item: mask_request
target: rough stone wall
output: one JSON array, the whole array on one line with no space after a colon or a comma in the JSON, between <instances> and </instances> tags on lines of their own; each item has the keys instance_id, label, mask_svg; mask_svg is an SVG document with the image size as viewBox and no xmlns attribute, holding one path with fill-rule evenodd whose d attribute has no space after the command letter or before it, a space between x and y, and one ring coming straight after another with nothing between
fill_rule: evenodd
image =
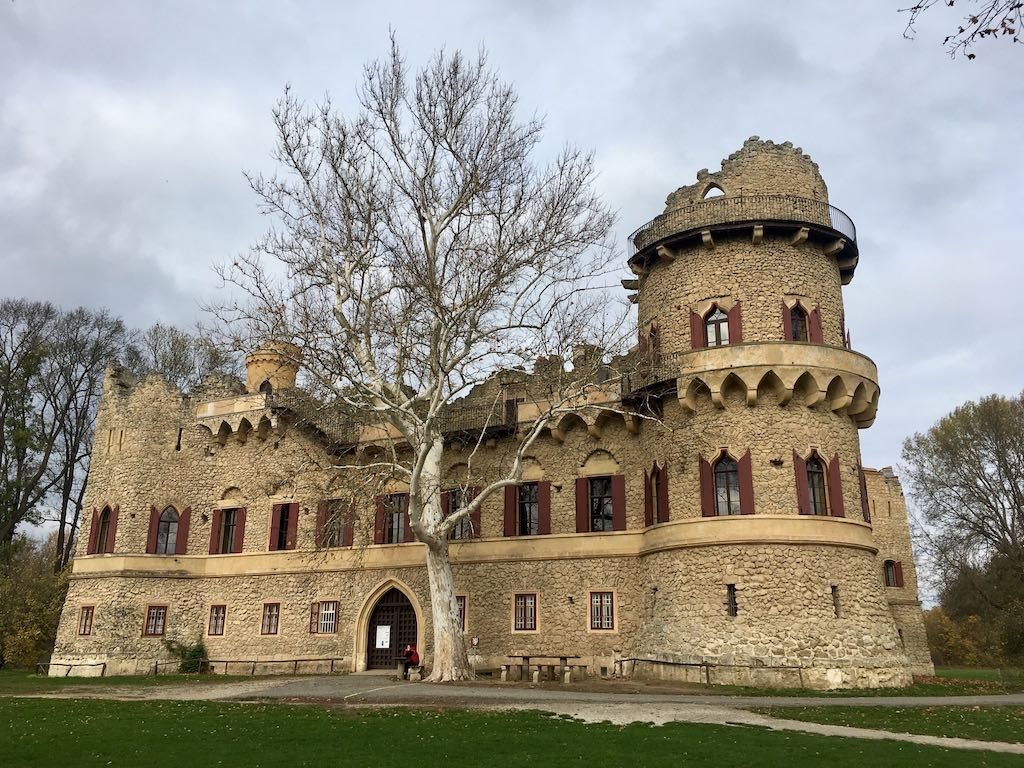
<instances>
[{"instance_id":1,"label":"rough stone wall","mask_svg":"<svg viewBox=\"0 0 1024 768\"><path fill-rule=\"evenodd\" d=\"M744 236L725 237L716 234L715 248L692 247L680 250L674 262L659 262L644 279L639 295L638 318L641 330L657 324L662 332L661 348L663 355L691 350L690 313L696 311L703 315L714 301L726 303L727 309L740 300L744 343L784 340L782 303L799 299L807 312L820 305L823 343L835 346L843 346L844 311L839 270L835 258L824 255L820 246L808 241L793 246L784 238L766 236L760 244L753 244L747 232Z\"/></svg>"},{"instance_id":2,"label":"rough stone wall","mask_svg":"<svg viewBox=\"0 0 1024 768\"><path fill-rule=\"evenodd\" d=\"M876 560L876 579L884 585L884 561L889 560L899 561L902 565L903 587L882 587L916 674L933 674L934 670L925 632L907 510L901 484L889 467L880 470L865 470L865 480L872 519L873 536L878 548Z\"/></svg>"}]
</instances>

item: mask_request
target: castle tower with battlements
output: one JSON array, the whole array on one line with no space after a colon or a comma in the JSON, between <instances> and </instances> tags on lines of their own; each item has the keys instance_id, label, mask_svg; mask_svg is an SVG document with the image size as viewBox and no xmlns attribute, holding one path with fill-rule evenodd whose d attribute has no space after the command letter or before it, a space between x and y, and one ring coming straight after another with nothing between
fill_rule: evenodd
<instances>
[{"instance_id":1,"label":"castle tower with battlements","mask_svg":"<svg viewBox=\"0 0 1024 768\"><path fill-rule=\"evenodd\" d=\"M822 688L900 686L930 669L902 491L892 471L863 468L858 433L872 424L879 401L878 375L873 361L850 348L841 288L851 282L860 255L853 221L831 203L816 164L798 148L753 138L695 183L669 194L665 211L630 236L632 280L622 281L638 308L638 342L627 356L610 361L598 408L583 408L550 425L534 445L519 487L485 501L480 515L458 529L450 551L464 629L475 666L515 675L524 656L578 657L574 674L632 675L715 683ZM415 642L430 666L430 604L422 549L403 518L403 485L393 481L375 498L355 499L336 488L330 459L345 451L367 456L382 434L354 420L311 423L295 413L301 349L276 340L247 356L247 384L222 382L185 394L154 378L139 382L112 371L101 404L84 525L51 667L51 674L159 672L174 664L162 640L203 641L214 672L352 671L392 667L397 649ZM518 423L538 413L552 360L544 359L515 382L497 376L451 411L450 494L482 487L514 448ZM471 462L458 437L473 428L486 434Z\"/></svg>"}]
</instances>

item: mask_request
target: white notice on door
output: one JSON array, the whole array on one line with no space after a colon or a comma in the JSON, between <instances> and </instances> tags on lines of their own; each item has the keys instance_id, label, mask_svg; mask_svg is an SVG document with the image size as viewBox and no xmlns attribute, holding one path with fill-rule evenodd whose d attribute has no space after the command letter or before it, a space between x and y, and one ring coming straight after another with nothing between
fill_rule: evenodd
<instances>
[{"instance_id":1,"label":"white notice on door","mask_svg":"<svg viewBox=\"0 0 1024 768\"><path fill-rule=\"evenodd\" d=\"M376 629L376 636L375 649L385 649L389 648L391 644L390 637L390 625L378 625Z\"/></svg>"}]
</instances>

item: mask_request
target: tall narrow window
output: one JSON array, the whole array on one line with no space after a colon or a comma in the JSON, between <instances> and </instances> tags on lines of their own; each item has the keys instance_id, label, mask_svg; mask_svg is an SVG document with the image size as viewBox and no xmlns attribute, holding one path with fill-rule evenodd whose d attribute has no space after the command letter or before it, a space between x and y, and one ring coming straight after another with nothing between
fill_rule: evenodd
<instances>
[{"instance_id":1,"label":"tall narrow window","mask_svg":"<svg viewBox=\"0 0 1024 768\"><path fill-rule=\"evenodd\" d=\"M456 600L458 615L458 620L461 631L466 632L467 599L465 595L457 595Z\"/></svg>"},{"instance_id":2,"label":"tall narrow window","mask_svg":"<svg viewBox=\"0 0 1024 768\"><path fill-rule=\"evenodd\" d=\"M717 305L713 305L712 310L705 317L705 341L707 347L713 347L729 345L729 318L727 314L720 309Z\"/></svg>"},{"instance_id":3,"label":"tall narrow window","mask_svg":"<svg viewBox=\"0 0 1024 768\"><path fill-rule=\"evenodd\" d=\"M167 606L148 606L143 633L144 636L163 636L165 633L167 610Z\"/></svg>"},{"instance_id":4,"label":"tall narrow window","mask_svg":"<svg viewBox=\"0 0 1024 768\"><path fill-rule=\"evenodd\" d=\"M614 598L612 592L592 592L590 595L590 630L614 630Z\"/></svg>"},{"instance_id":5,"label":"tall narrow window","mask_svg":"<svg viewBox=\"0 0 1024 768\"><path fill-rule=\"evenodd\" d=\"M728 616L733 617L738 616L738 606L737 589L735 584L727 584L726 608Z\"/></svg>"},{"instance_id":6,"label":"tall narrow window","mask_svg":"<svg viewBox=\"0 0 1024 768\"><path fill-rule=\"evenodd\" d=\"M825 516L829 514L827 499L826 477L823 463L815 453L806 462L809 510L810 514Z\"/></svg>"},{"instance_id":7,"label":"tall narrow window","mask_svg":"<svg viewBox=\"0 0 1024 768\"><path fill-rule=\"evenodd\" d=\"M235 534L238 522L238 515L236 509L226 509L221 511L222 517L219 547L219 552L223 554L234 552L234 548Z\"/></svg>"},{"instance_id":8,"label":"tall narrow window","mask_svg":"<svg viewBox=\"0 0 1024 768\"><path fill-rule=\"evenodd\" d=\"M539 531L539 508L538 483L523 483L518 489L517 516L517 535L523 536L528 535L537 535Z\"/></svg>"},{"instance_id":9,"label":"tall narrow window","mask_svg":"<svg viewBox=\"0 0 1024 768\"><path fill-rule=\"evenodd\" d=\"M728 455L724 455L714 464L715 497L717 514L721 516L741 514L738 463Z\"/></svg>"},{"instance_id":10,"label":"tall narrow window","mask_svg":"<svg viewBox=\"0 0 1024 768\"><path fill-rule=\"evenodd\" d=\"M208 627L208 635L213 636L220 636L224 634L224 630L226 617L226 605L211 605Z\"/></svg>"},{"instance_id":11,"label":"tall narrow window","mask_svg":"<svg viewBox=\"0 0 1024 768\"><path fill-rule=\"evenodd\" d=\"M92 634L94 610L94 606L85 606L81 608L78 632L79 636L88 636Z\"/></svg>"},{"instance_id":12,"label":"tall narrow window","mask_svg":"<svg viewBox=\"0 0 1024 768\"><path fill-rule=\"evenodd\" d=\"M789 310L790 323L789 324L789 340L794 341L804 342L808 341L808 315L798 303Z\"/></svg>"},{"instance_id":13,"label":"tall narrow window","mask_svg":"<svg viewBox=\"0 0 1024 768\"><path fill-rule=\"evenodd\" d=\"M288 537L290 517L293 513L291 504L282 504L277 506L276 527L273 531L275 550L284 550L288 549Z\"/></svg>"},{"instance_id":14,"label":"tall narrow window","mask_svg":"<svg viewBox=\"0 0 1024 768\"><path fill-rule=\"evenodd\" d=\"M471 539L473 535L472 523L468 515L457 522L449 534L449 538L453 540ZM463 506L464 500L462 489L457 488L446 492L448 509L447 507L446 514L450 515L455 513Z\"/></svg>"},{"instance_id":15,"label":"tall narrow window","mask_svg":"<svg viewBox=\"0 0 1024 768\"><path fill-rule=\"evenodd\" d=\"M831 585L831 592L833 608L835 618L841 618L841 608L839 591L839 587L836 585Z\"/></svg>"},{"instance_id":16,"label":"tall narrow window","mask_svg":"<svg viewBox=\"0 0 1024 768\"><path fill-rule=\"evenodd\" d=\"M268 603L263 605L261 628L261 635L274 635L278 634L279 619L280 613L280 603Z\"/></svg>"},{"instance_id":17,"label":"tall narrow window","mask_svg":"<svg viewBox=\"0 0 1024 768\"><path fill-rule=\"evenodd\" d=\"M652 468L650 475L650 487L649 491L651 503L651 522L662 522L663 513L667 519L667 510L662 510L661 506L662 502L662 489L661 487L663 482L662 469L655 464Z\"/></svg>"},{"instance_id":18,"label":"tall narrow window","mask_svg":"<svg viewBox=\"0 0 1024 768\"><path fill-rule=\"evenodd\" d=\"M156 554L175 554L179 523L179 515L173 506L167 506L160 515L157 533Z\"/></svg>"},{"instance_id":19,"label":"tall narrow window","mask_svg":"<svg viewBox=\"0 0 1024 768\"><path fill-rule=\"evenodd\" d=\"M902 568L902 564L900 561L886 560L884 563L884 582L886 587L904 587Z\"/></svg>"},{"instance_id":20,"label":"tall narrow window","mask_svg":"<svg viewBox=\"0 0 1024 768\"><path fill-rule=\"evenodd\" d=\"M99 517L98 526L98 532L96 538L96 552L101 553L107 553L112 551L108 545L112 513L110 507L104 507Z\"/></svg>"},{"instance_id":21,"label":"tall narrow window","mask_svg":"<svg viewBox=\"0 0 1024 768\"><path fill-rule=\"evenodd\" d=\"M514 627L516 631L535 631L537 628L537 594L515 594L515 608Z\"/></svg>"},{"instance_id":22,"label":"tall narrow window","mask_svg":"<svg viewBox=\"0 0 1024 768\"><path fill-rule=\"evenodd\" d=\"M407 513L409 500L408 494L392 494L387 497L387 504L385 524L385 543L389 544L400 543L404 541L405 518Z\"/></svg>"},{"instance_id":23,"label":"tall narrow window","mask_svg":"<svg viewBox=\"0 0 1024 768\"><path fill-rule=\"evenodd\" d=\"M612 485L611 477L589 477L590 523L590 530L594 532L613 531L613 508Z\"/></svg>"}]
</instances>

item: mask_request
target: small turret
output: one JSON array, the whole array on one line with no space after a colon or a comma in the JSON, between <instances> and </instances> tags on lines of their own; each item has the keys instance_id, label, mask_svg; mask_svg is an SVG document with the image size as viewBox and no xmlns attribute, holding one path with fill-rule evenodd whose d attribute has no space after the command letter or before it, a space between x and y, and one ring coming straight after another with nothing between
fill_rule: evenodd
<instances>
[{"instance_id":1,"label":"small turret","mask_svg":"<svg viewBox=\"0 0 1024 768\"><path fill-rule=\"evenodd\" d=\"M301 349L292 343L278 340L269 340L246 356L246 369L247 375L246 388L248 392L254 394L258 392L267 394L294 387L301 362Z\"/></svg>"}]
</instances>

